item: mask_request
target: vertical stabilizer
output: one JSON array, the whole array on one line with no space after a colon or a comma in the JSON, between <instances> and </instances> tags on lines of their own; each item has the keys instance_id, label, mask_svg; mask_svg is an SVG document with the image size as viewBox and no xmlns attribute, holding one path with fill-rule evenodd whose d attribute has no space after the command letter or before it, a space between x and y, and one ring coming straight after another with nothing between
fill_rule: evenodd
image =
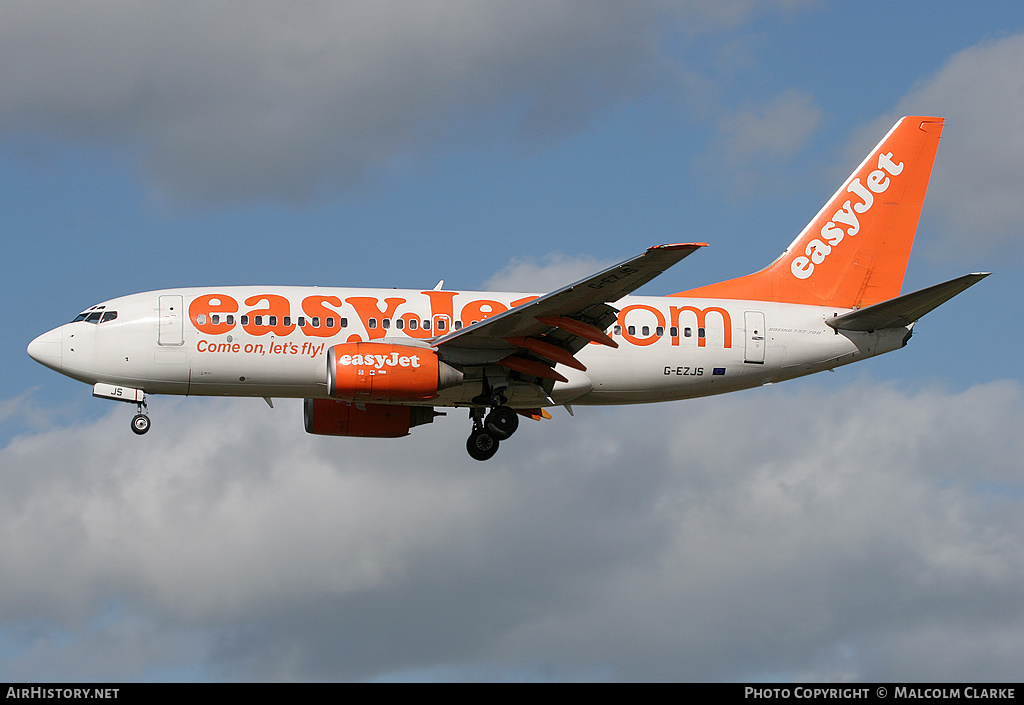
<instances>
[{"instance_id":1,"label":"vertical stabilizer","mask_svg":"<svg viewBox=\"0 0 1024 705\"><path fill-rule=\"evenodd\" d=\"M857 308L887 300L899 296L943 125L942 117L907 116L897 123L779 258L765 269L750 275L678 293L677 296L757 300Z\"/></svg>"}]
</instances>

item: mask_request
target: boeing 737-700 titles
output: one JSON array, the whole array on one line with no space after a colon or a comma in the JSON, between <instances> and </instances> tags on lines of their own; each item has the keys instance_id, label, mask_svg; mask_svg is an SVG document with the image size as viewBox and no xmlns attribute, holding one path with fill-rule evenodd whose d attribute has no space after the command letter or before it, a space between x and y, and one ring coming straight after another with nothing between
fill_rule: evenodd
<instances>
[{"instance_id":1,"label":"boeing 737-700 titles","mask_svg":"<svg viewBox=\"0 0 1024 705\"><path fill-rule=\"evenodd\" d=\"M407 436L412 427L433 422L438 407L467 407L473 428L466 445L472 458L486 460L517 430L520 416L540 420L557 406L644 403L692 398L744 389L827 370L903 347L920 317L988 275L973 273L909 294L900 293L943 124L941 117L906 117L899 121L778 259L754 274L662 297L630 296L632 292L706 243L662 244L583 280L547 294L416 290L239 286L173 289L130 295L98 304L29 343L28 354L43 365L93 386L94 396L130 402L139 407L130 427L139 435L150 429L146 400L148 394L251 396L304 398L304 425L308 433L381 438Z\"/></svg>"}]
</instances>

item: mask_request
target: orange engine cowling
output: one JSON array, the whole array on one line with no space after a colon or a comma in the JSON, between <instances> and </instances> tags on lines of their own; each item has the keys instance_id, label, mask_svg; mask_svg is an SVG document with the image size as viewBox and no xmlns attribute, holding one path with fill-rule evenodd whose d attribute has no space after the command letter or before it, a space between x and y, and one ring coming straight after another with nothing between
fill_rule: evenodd
<instances>
[{"instance_id":1,"label":"orange engine cowling","mask_svg":"<svg viewBox=\"0 0 1024 705\"><path fill-rule=\"evenodd\" d=\"M411 427L432 422L437 414L432 407L417 407L405 405L362 404L328 399L304 399L304 424L307 434L386 438L394 438L408 435Z\"/></svg>"},{"instance_id":2,"label":"orange engine cowling","mask_svg":"<svg viewBox=\"0 0 1024 705\"><path fill-rule=\"evenodd\" d=\"M439 390L461 384L463 380L462 373L439 359L436 352L429 348L374 342L356 342L332 346L328 352L328 394L333 397L361 401L418 401L431 399L437 396Z\"/></svg>"}]
</instances>

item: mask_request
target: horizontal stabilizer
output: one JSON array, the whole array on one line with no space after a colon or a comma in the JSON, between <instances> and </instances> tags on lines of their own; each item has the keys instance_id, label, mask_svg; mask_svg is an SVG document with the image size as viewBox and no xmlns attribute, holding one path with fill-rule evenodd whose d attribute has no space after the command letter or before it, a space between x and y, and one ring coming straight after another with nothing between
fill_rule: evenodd
<instances>
[{"instance_id":1,"label":"horizontal stabilizer","mask_svg":"<svg viewBox=\"0 0 1024 705\"><path fill-rule=\"evenodd\" d=\"M824 321L830 326L838 330L861 331L870 331L909 325L958 294L985 278L990 273L972 273L961 277L838 316Z\"/></svg>"}]
</instances>

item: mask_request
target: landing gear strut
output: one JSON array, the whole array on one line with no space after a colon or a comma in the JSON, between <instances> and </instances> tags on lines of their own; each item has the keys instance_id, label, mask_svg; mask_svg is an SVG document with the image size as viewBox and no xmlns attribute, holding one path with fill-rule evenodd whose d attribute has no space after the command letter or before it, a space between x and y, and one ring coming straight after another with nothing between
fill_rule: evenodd
<instances>
[{"instance_id":1,"label":"landing gear strut","mask_svg":"<svg viewBox=\"0 0 1024 705\"><path fill-rule=\"evenodd\" d=\"M491 411L484 416L485 409L480 407L471 407L470 414L473 421L473 429L467 442L467 449L471 457L482 462L489 459L498 451L499 442L508 438L517 430L519 422L518 415L513 409L505 405L506 398L496 393L491 399Z\"/></svg>"},{"instance_id":2,"label":"landing gear strut","mask_svg":"<svg viewBox=\"0 0 1024 705\"><path fill-rule=\"evenodd\" d=\"M131 428L134 433L138 435L143 435L149 431L151 424L150 420L146 412L148 407L144 397L138 405L138 412L133 418L131 422Z\"/></svg>"}]
</instances>

